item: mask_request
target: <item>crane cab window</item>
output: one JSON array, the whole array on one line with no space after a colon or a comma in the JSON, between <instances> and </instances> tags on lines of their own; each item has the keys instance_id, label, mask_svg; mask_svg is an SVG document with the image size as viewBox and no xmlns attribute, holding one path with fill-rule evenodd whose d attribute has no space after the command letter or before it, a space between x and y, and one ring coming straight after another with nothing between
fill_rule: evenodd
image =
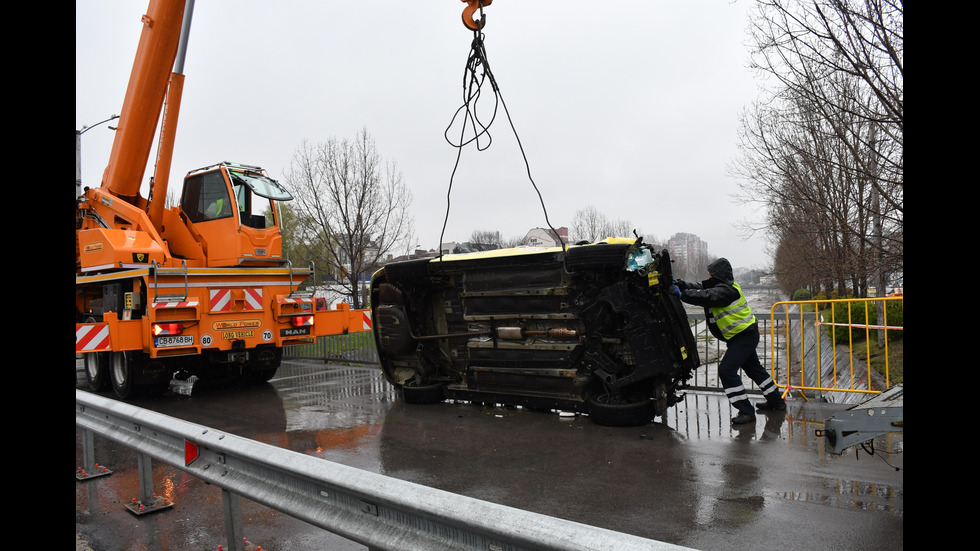
<instances>
[{"instance_id":1,"label":"crane cab window","mask_svg":"<svg viewBox=\"0 0 980 551\"><path fill-rule=\"evenodd\" d=\"M190 221L196 223L230 217L233 213L233 205L226 186L224 179L219 171L213 171L190 176L185 179L181 207L183 211Z\"/></svg>"},{"instance_id":2,"label":"crane cab window","mask_svg":"<svg viewBox=\"0 0 980 551\"><path fill-rule=\"evenodd\" d=\"M274 201L287 201L292 199L291 195L276 181L256 172L232 170L229 171L242 225L262 229L277 225L274 215L275 209Z\"/></svg>"}]
</instances>

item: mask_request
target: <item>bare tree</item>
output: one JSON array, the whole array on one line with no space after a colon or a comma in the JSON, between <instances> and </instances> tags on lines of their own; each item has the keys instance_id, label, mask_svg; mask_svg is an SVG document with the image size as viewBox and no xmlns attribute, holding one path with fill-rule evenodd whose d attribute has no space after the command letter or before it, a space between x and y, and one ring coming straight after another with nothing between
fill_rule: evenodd
<instances>
[{"instance_id":1,"label":"bare tree","mask_svg":"<svg viewBox=\"0 0 980 551\"><path fill-rule=\"evenodd\" d=\"M619 219L612 221L592 206L588 206L576 212L572 225L572 241L577 242L581 241L594 242L613 236L620 237L634 237L634 232L643 235L629 220Z\"/></svg>"},{"instance_id":2,"label":"bare tree","mask_svg":"<svg viewBox=\"0 0 980 551\"><path fill-rule=\"evenodd\" d=\"M479 244L495 246L498 248L509 248L518 247L524 244L525 236L520 236L504 237L499 230L475 230L471 233L470 242Z\"/></svg>"},{"instance_id":3,"label":"bare tree","mask_svg":"<svg viewBox=\"0 0 980 551\"><path fill-rule=\"evenodd\" d=\"M309 266L314 262L308 257L307 246L303 245L303 225L300 220L301 215L298 209L293 206L291 202L282 202L277 205L279 210L281 230L283 256L294 266Z\"/></svg>"},{"instance_id":4,"label":"bare tree","mask_svg":"<svg viewBox=\"0 0 980 551\"><path fill-rule=\"evenodd\" d=\"M609 230L609 223L606 217L593 206L589 206L576 212L573 221L571 229L572 235L572 240L576 242L583 241L592 242L600 240L608 236Z\"/></svg>"},{"instance_id":5,"label":"bare tree","mask_svg":"<svg viewBox=\"0 0 980 551\"><path fill-rule=\"evenodd\" d=\"M904 129L903 86L903 0L761 0L751 33L756 46L751 64L763 74L775 77L778 84L774 97L784 94L808 99L817 114L830 123L836 135L851 151L854 158L862 160L858 167L896 211L903 211L901 196L894 197L896 190L887 188L886 184L901 186L903 182L903 133ZM837 126L832 124L842 112L876 127L876 132L854 132L854 126ZM873 155L864 154L861 150L871 150Z\"/></svg>"},{"instance_id":6,"label":"bare tree","mask_svg":"<svg viewBox=\"0 0 980 551\"><path fill-rule=\"evenodd\" d=\"M499 231L489 230L474 230L471 235L470 240L472 243L476 243L484 245L492 245L500 248L502 245L502 239Z\"/></svg>"},{"instance_id":7,"label":"bare tree","mask_svg":"<svg viewBox=\"0 0 980 551\"><path fill-rule=\"evenodd\" d=\"M782 277L820 288L851 288L863 295L874 276L903 268L903 8L899 0L813 0L806 2L761 0L751 31L754 40L753 65L765 74L775 77L776 86L743 117L737 173L743 178L744 198L766 205L765 226L777 248L777 271ZM788 275L790 270L809 270L804 274Z\"/></svg>"},{"instance_id":8,"label":"bare tree","mask_svg":"<svg viewBox=\"0 0 980 551\"><path fill-rule=\"evenodd\" d=\"M296 243L305 250L306 256L319 267L325 267L352 298L352 307L360 308L363 303L361 296L368 278L390 254L403 248L413 237L413 221L408 211L412 197L393 161L386 161L381 158L372 139L365 128L353 140L332 138L319 144L303 143L294 154L291 166L285 180L296 193Z\"/></svg>"},{"instance_id":9,"label":"bare tree","mask_svg":"<svg viewBox=\"0 0 980 551\"><path fill-rule=\"evenodd\" d=\"M634 237L635 234L643 238L643 233L641 229L637 228L630 220L619 219L609 223L609 235L620 237ZM648 242L652 242L649 239Z\"/></svg>"}]
</instances>

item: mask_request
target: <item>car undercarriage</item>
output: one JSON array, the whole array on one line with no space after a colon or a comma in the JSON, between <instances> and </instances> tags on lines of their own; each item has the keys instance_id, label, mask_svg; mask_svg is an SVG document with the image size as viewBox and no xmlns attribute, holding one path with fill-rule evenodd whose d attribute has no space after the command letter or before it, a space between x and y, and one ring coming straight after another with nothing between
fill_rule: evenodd
<instances>
[{"instance_id":1,"label":"car undercarriage","mask_svg":"<svg viewBox=\"0 0 980 551\"><path fill-rule=\"evenodd\" d=\"M604 242L557 248L518 248L389 263L373 277L371 303L378 354L386 379L401 390L406 403L431 403L451 399L587 413L597 424L616 426L641 425L666 412L679 398L678 393L699 364L694 338L681 302L668 291L673 281L668 251L655 252L641 241L612 238Z\"/></svg>"}]
</instances>

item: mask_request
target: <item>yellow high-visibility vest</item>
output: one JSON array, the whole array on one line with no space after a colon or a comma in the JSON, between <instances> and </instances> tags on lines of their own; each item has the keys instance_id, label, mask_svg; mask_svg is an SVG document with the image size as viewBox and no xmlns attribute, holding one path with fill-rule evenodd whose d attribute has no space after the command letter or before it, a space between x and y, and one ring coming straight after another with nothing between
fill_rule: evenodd
<instances>
[{"instance_id":1,"label":"yellow high-visibility vest","mask_svg":"<svg viewBox=\"0 0 980 551\"><path fill-rule=\"evenodd\" d=\"M732 283L739 293L739 299L733 303L722 307L710 307L712 319L726 340L736 335L748 327L755 323L755 318L738 283Z\"/></svg>"}]
</instances>

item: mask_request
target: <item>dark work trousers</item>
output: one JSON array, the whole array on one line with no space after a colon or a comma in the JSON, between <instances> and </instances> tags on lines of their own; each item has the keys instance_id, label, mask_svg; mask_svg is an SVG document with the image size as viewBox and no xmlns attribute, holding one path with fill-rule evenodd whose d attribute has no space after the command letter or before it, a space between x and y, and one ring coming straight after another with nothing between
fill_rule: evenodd
<instances>
[{"instance_id":1,"label":"dark work trousers","mask_svg":"<svg viewBox=\"0 0 980 551\"><path fill-rule=\"evenodd\" d=\"M759 386L768 401L773 402L781 401L778 389L759 359L756 349L760 340L760 335L757 324L753 324L727 341L727 349L718 367L718 374L727 396L732 406L740 412L754 415L754 411L739 373L741 369L754 382Z\"/></svg>"}]
</instances>

